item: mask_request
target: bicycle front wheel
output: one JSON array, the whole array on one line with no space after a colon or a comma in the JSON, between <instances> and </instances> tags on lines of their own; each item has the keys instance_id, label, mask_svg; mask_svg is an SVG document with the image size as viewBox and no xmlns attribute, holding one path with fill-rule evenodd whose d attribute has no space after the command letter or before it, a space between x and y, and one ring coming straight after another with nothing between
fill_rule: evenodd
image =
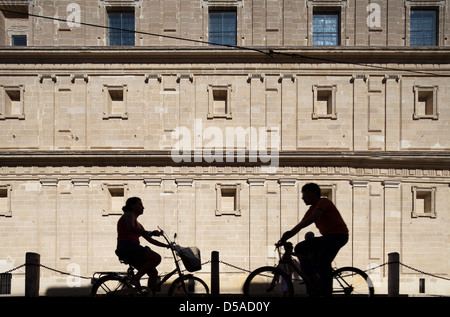
<instances>
[{"instance_id":1,"label":"bicycle front wheel","mask_svg":"<svg viewBox=\"0 0 450 317\"><path fill-rule=\"evenodd\" d=\"M111 297L128 296L133 295L137 292L130 284L126 283L125 279L119 276L113 275L107 275L102 277L95 282L91 288L90 295L96 297Z\"/></svg>"},{"instance_id":2,"label":"bicycle front wheel","mask_svg":"<svg viewBox=\"0 0 450 317\"><path fill-rule=\"evenodd\" d=\"M206 283L201 279L195 276L191 275L184 275L177 278L171 285L168 292L168 296L207 296L209 293L209 289Z\"/></svg>"},{"instance_id":3,"label":"bicycle front wheel","mask_svg":"<svg viewBox=\"0 0 450 317\"><path fill-rule=\"evenodd\" d=\"M244 284L243 291L245 296L254 297L280 297L284 296L289 297L294 295L294 290L291 278L283 271L276 267L266 266L254 270L247 278Z\"/></svg>"},{"instance_id":4,"label":"bicycle front wheel","mask_svg":"<svg viewBox=\"0 0 450 317\"><path fill-rule=\"evenodd\" d=\"M344 267L336 270L333 274L333 296L360 297L374 297L374 289L373 284L370 278L366 273L359 269L352 267Z\"/></svg>"}]
</instances>

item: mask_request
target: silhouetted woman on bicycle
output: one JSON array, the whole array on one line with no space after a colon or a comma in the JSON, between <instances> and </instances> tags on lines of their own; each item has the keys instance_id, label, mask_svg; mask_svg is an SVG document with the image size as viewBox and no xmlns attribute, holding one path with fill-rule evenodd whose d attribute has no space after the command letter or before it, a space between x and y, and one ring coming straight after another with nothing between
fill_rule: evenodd
<instances>
[{"instance_id":1,"label":"silhouetted woman on bicycle","mask_svg":"<svg viewBox=\"0 0 450 317\"><path fill-rule=\"evenodd\" d=\"M143 226L137 221L138 217L143 214L144 208L141 199L137 197L132 197L127 200L125 205L122 209L124 213L119 220L117 224L117 248L115 252L121 261L131 265L138 270L132 282L136 287L140 287L140 279L146 273L149 277L148 287L154 293L156 288L158 273L156 267L161 263L161 256L149 248L141 245L139 237L142 237L150 243L160 247L170 247L166 244L158 241L152 238L152 236L159 236L160 232L156 230L151 232L145 230Z\"/></svg>"}]
</instances>

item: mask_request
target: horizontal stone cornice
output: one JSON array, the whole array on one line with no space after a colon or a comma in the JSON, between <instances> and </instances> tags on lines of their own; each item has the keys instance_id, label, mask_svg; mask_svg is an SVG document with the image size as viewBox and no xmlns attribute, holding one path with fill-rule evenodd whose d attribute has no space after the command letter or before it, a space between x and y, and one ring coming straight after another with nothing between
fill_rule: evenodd
<instances>
[{"instance_id":1,"label":"horizontal stone cornice","mask_svg":"<svg viewBox=\"0 0 450 317\"><path fill-rule=\"evenodd\" d=\"M248 153L242 156L235 153L228 162L208 162L204 160L196 161L193 156L178 163L173 160L170 151L121 150L71 151L0 151L0 166L7 166L11 167L20 166L259 166L268 164L276 158L270 155L263 157L251 158ZM369 168L427 169L440 169L446 170L450 169L450 151L283 151L278 154L279 167L293 166L340 167Z\"/></svg>"},{"instance_id":2,"label":"horizontal stone cornice","mask_svg":"<svg viewBox=\"0 0 450 317\"><path fill-rule=\"evenodd\" d=\"M361 47L345 47L341 46L321 48L313 47L259 47L233 48L204 46L150 47L145 46L121 47L76 46L40 47L6 47L0 47L0 60L4 63L13 64L18 63L22 64L38 62L54 64L63 63L116 62L130 64L142 63L146 64L165 63L169 62L182 63L186 62L193 63L210 63L212 57L216 62L263 62L267 63L292 62L294 56L295 62L308 63L326 63L333 61L340 63L344 62L391 63L448 64L450 59L450 47Z\"/></svg>"}]
</instances>

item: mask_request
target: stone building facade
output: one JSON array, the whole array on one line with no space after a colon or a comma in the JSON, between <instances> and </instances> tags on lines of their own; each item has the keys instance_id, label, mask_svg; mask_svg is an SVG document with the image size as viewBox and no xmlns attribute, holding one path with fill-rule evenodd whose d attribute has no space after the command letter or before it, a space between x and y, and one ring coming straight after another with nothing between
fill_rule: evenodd
<instances>
[{"instance_id":1,"label":"stone building facade","mask_svg":"<svg viewBox=\"0 0 450 317\"><path fill-rule=\"evenodd\" d=\"M426 275L402 266L400 293L419 294L419 279L425 279L425 293L450 295L450 283L442 278L450 274L450 79L450 4L448 0L334 0L257 0L19 0L0 2L0 273L23 264L26 252L41 253L41 263L54 269L90 277L94 271L125 270L115 256L116 224L127 196L140 196L146 208L141 222L151 230L159 226L171 234L177 232L180 245L198 245L206 262L213 250L219 251L221 260L242 269L221 265L221 292L239 293L248 270L276 262L273 244L304 215L307 208L301 198L301 186L308 182L318 182L326 196L335 202L350 229L350 240L336 258L336 266L352 265L366 270L386 263L389 252L399 252L401 262L435 276ZM88 286L89 282L42 269L41 292L68 286ZM386 293L387 269L385 265L370 271L377 293ZM23 294L23 268L12 272L12 294ZM160 272L169 271L173 265L167 250L159 250L163 257ZM209 282L209 264L198 274ZM292 241L301 241L303 232Z\"/></svg>"}]
</instances>

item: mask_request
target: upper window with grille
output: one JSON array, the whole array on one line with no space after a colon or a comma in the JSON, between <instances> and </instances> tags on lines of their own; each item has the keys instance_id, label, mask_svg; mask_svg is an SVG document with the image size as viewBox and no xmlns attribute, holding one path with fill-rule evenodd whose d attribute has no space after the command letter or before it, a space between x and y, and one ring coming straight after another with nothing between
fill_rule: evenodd
<instances>
[{"instance_id":1,"label":"upper window with grille","mask_svg":"<svg viewBox=\"0 0 450 317\"><path fill-rule=\"evenodd\" d=\"M11 45L14 46L27 46L27 35L12 35L11 38Z\"/></svg>"},{"instance_id":2,"label":"upper window with grille","mask_svg":"<svg viewBox=\"0 0 450 317\"><path fill-rule=\"evenodd\" d=\"M236 45L237 41L237 14L235 10L224 10L224 11L213 10L209 12L209 41L211 44L226 45Z\"/></svg>"},{"instance_id":3,"label":"upper window with grille","mask_svg":"<svg viewBox=\"0 0 450 317\"><path fill-rule=\"evenodd\" d=\"M437 46L438 26L438 19L437 10L433 9L412 9L410 15L410 46Z\"/></svg>"},{"instance_id":4,"label":"upper window with grille","mask_svg":"<svg viewBox=\"0 0 450 317\"><path fill-rule=\"evenodd\" d=\"M340 14L337 12L313 12L313 45L322 46L335 46L340 45Z\"/></svg>"},{"instance_id":5,"label":"upper window with grille","mask_svg":"<svg viewBox=\"0 0 450 317\"><path fill-rule=\"evenodd\" d=\"M108 38L110 46L135 46L135 16L134 11L117 11L113 10L108 12Z\"/></svg>"}]
</instances>

